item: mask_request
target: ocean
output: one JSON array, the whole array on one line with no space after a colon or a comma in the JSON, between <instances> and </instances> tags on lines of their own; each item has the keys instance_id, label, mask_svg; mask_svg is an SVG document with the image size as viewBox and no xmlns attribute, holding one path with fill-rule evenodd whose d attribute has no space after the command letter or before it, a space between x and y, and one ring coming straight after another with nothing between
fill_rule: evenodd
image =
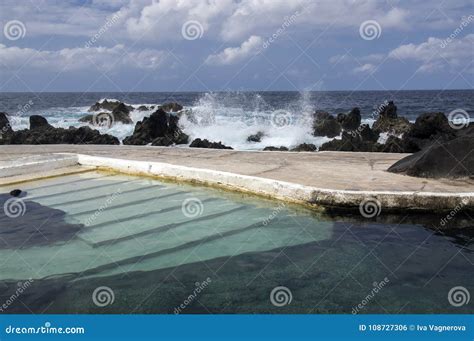
<instances>
[{"instance_id":1,"label":"ocean","mask_svg":"<svg viewBox=\"0 0 474 341\"><path fill-rule=\"evenodd\" d=\"M34 114L43 115L55 127L81 126L87 123L81 123L77 120L87 114L89 106L102 99L115 99L134 106L160 104L168 102L177 102L189 109L198 117L198 121L181 120L182 129L192 138L206 138L213 141L219 141L238 150L258 150L268 146L285 146L290 148L302 143L312 143L318 146L327 141L326 137L316 137L311 135L311 114L316 110L323 110L336 115L342 112L347 112L356 107L360 108L364 123L373 123L377 108L387 101L394 101L398 108L398 114L412 121L421 114L427 112L443 112L447 115L454 110L462 110L469 114L471 122L474 118L474 90L417 90L413 91L358 91L266 92L147 92L122 93L113 92L0 93L0 110L9 114L12 127L16 130L28 128L28 117ZM132 133L136 122L151 114L153 110L141 112L135 110L130 114L134 124L115 123L112 127L92 127L102 132L116 136L121 140ZM263 141L256 143L247 141L247 137L260 131L264 133ZM271 124L276 112L282 114L285 121L281 126Z\"/></svg>"}]
</instances>

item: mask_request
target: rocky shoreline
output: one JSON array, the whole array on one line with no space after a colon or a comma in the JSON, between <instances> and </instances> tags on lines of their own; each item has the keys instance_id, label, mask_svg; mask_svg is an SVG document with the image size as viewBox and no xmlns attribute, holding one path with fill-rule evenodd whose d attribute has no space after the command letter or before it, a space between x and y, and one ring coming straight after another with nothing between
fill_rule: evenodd
<instances>
[{"instance_id":1,"label":"rocky shoreline","mask_svg":"<svg viewBox=\"0 0 474 341\"><path fill-rule=\"evenodd\" d=\"M398 116L396 105L390 101L379 106L377 118L372 126L362 124L360 108L354 108L348 113L340 113L335 116L323 111L316 111L312 116L312 135L333 138L319 147L306 143L301 144L290 150L284 146L266 146L263 151L291 151L298 152L335 151L360 152L415 153L392 166L388 171L423 177L473 177L474 171L474 128L468 125L462 127L454 126L442 112L425 113L419 116L413 124L405 118ZM233 149L219 142L198 138L191 141L189 136L185 134L179 124L180 118L184 115L190 120L194 119L192 112L184 110L183 106L178 103L169 103L159 106L140 106L136 108L119 101L103 100L92 105L89 109L90 114L83 117L78 121L98 126L109 125L119 122L126 124L133 123L130 114L132 110L145 111L155 110L151 115L136 123L133 133L122 141L123 145L146 145L159 146L188 145L193 148ZM50 125L44 117L37 115L29 116L30 128L17 131L12 130L7 113L0 113L0 144L108 144L117 145L121 142L112 135L104 134L88 126L63 128L56 128ZM264 135L263 131L247 137L248 143L260 142Z\"/></svg>"}]
</instances>

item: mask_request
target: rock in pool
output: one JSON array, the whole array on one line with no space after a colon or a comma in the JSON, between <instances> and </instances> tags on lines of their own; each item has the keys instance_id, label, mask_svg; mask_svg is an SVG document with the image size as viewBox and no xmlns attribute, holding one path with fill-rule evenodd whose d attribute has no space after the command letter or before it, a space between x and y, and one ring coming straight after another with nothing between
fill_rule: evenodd
<instances>
[{"instance_id":1,"label":"rock in pool","mask_svg":"<svg viewBox=\"0 0 474 341\"><path fill-rule=\"evenodd\" d=\"M15 189L11 191L10 190L10 195L14 197L19 197L22 193L23 192L19 189Z\"/></svg>"}]
</instances>

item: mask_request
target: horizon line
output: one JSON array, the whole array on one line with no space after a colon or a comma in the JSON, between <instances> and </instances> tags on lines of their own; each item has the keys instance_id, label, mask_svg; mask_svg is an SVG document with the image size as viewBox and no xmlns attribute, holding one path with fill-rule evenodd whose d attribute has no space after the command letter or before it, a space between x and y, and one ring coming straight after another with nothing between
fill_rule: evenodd
<instances>
[{"instance_id":1,"label":"horizon line","mask_svg":"<svg viewBox=\"0 0 474 341\"><path fill-rule=\"evenodd\" d=\"M394 89L378 90L206 90L197 90L175 91L112 91L108 90L92 91L83 91L79 90L73 91L8 91L0 91L0 94L17 93L32 93L36 94L51 93L118 93L122 94L143 93L220 93L243 92L264 92L268 93L275 92L293 92L297 93L306 92L393 92L416 91L473 91L473 88L466 88L462 89L408 89L398 90Z\"/></svg>"}]
</instances>

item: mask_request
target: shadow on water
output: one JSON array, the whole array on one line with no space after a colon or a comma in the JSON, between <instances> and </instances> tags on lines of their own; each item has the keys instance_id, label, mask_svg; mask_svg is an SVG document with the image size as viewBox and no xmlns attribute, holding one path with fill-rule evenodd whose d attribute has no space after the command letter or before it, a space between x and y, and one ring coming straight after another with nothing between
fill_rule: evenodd
<instances>
[{"instance_id":1,"label":"shadow on water","mask_svg":"<svg viewBox=\"0 0 474 341\"><path fill-rule=\"evenodd\" d=\"M66 213L60 210L44 206L36 202L21 198L14 197L9 194L0 194L0 203L3 203L3 209L0 209L0 249L24 249L36 246L45 246L61 242L67 242L74 238L84 225L79 224L70 224L64 221Z\"/></svg>"},{"instance_id":2,"label":"shadow on water","mask_svg":"<svg viewBox=\"0 0 474 341\"><path fill-rule=\"evenodd\" d=\"M151 271L136 271L101 277L83 277L79 273L36 280L20 297L9 305L6 313L174 313L181 306L180 313L351 313L358 304L364 303L359 313L469 313L473 307L466 306L457 308L450 305L447 299L448 292L453 286L461 285L474 292L470 275L474 258L463 250L457 250L448 239L415 226L403 225L388 233L386 225L369 224L354 226L335 222L331 239L261 252L251 252L232 257L224 257ZM284 285L291 293L291 302L281 307L273 305L270 296L273 288ZM98 287L107 287L112 290L114 299L110 305L99 307L94 303L93 294ZM18 287L17 281L0 283L1 291L0 300L6 301L14 294ZM201 283L210 278L209 285L196 294L197 283ZM387 282L374 296L375 283Z\"/></svg>"},{"instance_id":3,"label":"shadow on water","mask_svg":"<svg viewBox=\"0 0 474 341\"><path fill-rule=\"evenodd\" d=\"M468 250L472 251L469 247L474 244L474 211L464 209L456 212L452 211L438 212L407 211L403 212L384 212L378 216L369 219L362 217L358 209L345 209L329 208L320 216L325 219L358 225L371 222L387 225L393 227L400 225L416 225L424 228L436 235L449 237L448 240L455 244Z\"/></svg>"}]
</instances>

